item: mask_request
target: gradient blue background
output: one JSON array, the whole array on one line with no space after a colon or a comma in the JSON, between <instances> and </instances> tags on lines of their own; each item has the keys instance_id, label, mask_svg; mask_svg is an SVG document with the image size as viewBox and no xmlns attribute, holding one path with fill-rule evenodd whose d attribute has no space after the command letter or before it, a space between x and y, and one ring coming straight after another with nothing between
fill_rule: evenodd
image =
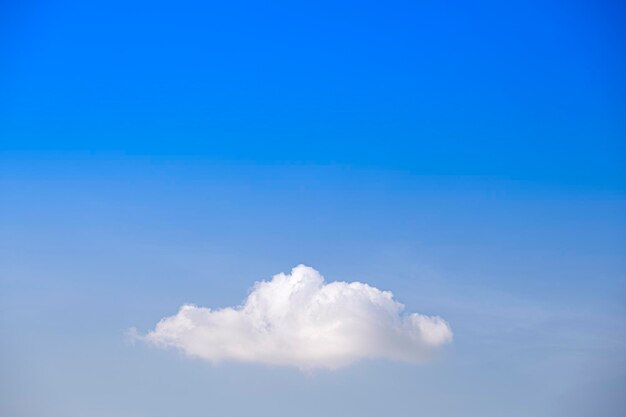
<instances>
[{"instance_id":1,"label":"gradient blue background","mask_svg":"<svg viewBox=\"0 0 626 417\"><path fill-rule=\"evenodd\" d=\"M58 416L287 415L318 416L623 416L626 412L626 100L625 7L617 2L325 2L307 4L288 2L108 2L25 1L2 3L0 15L0 414L14 417ZM252 283L300 264L312 265L330 280L359 280L393 292L409 311L441 315L451 323L456 339L434 363L418 366L372 360L342 370L305 375L296 370L237 364L210 365L128 341L125 332L133 326L143 333L186 302L215 308L241 303Z\"/></svg>"}]
</instances>

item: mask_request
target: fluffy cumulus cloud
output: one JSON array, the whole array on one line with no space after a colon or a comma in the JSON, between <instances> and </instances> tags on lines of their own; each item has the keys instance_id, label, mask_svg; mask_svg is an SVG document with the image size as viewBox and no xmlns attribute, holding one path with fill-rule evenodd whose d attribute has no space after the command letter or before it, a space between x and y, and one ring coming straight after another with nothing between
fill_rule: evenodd
<instances>
[{"instance_id":1,"label":"fluffy cumulus cloud","mask_svg":"<svg viewBox=\"0 0 626 417\"><path fill-rule=\"evenodd\" d=\"M326 282L317 270L300 264L288 274L277 274L269 281L257 282L242 305L213 310L192 305L183 305L176 315L162 319L151 332L140 338L157 346L178 348L186 354L213 362L231 360L297 367L302 369L335 368L347 365L364 358L383 358L411 362L419 362L430 357L436 349L452 340L452 332L447 322L440 317L403 313L404 306L393 299L393 294L359 282Z\"/></svg>"}]
</instances>

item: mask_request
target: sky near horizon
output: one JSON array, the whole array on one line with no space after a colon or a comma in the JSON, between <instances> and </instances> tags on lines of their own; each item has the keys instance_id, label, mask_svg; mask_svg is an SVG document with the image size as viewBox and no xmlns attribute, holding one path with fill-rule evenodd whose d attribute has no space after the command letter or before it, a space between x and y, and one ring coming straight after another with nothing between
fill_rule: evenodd
<instances>
[{"instance_id":1,"label":"sky near horizon","mask_svg":"<svg viewBox=\"0 0 626 417\"><path fill-rule=\"evenodd\" d=\"M225 415L501 417L508 416L616 417L626 415L626 79L624 6L616 2L362 2L318 2L308 5L283 2L54 2L18 1L0 6L0 398L0 415L23 417ZM294 281L309 289L297 296ZM298 303L277 304L295 294ZM289 338L295 333L327 338Z\"/></svg>"}]
</instances>

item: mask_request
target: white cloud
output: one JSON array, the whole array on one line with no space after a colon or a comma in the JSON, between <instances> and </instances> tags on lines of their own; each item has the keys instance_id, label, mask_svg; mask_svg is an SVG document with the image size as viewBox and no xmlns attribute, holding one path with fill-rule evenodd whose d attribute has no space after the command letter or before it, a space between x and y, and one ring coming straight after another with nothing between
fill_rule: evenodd
<instances>
[{"instance_id":1,"label":"white cloud","mask_svg":"<svg viewBox=\"0 0 626 417\"><path fill-rule=\"evenodd\" d=\"M162 319L151 332L139 338L158 346L178 348L186 354L213 362L230 360L299 367L303 369L342 367L364 358L383 358L411 362L419 362L429 357L440 346L452 340L452 332L447 322L440 317L403 313L404 306L393 299L393 294L359 282L337 282L327 283L317 270L300 264L287 275L282 273L274 276L271 281L257 282L242 306L213 310L192 305L183 305L176 315Z\"/></svg>"}]
</instances>

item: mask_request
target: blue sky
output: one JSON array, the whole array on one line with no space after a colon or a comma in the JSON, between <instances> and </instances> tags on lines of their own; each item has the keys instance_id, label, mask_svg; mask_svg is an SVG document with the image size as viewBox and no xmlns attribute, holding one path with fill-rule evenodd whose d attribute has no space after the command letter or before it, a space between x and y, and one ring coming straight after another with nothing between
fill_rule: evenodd
<instances>
[{"instance_id":1,"label":"blue sky","mask_svg":"<svg viewBox=\"0 0 626 417\"><path fill-rule=\"evenodd\" d=\"M0 414L18 416L62 415L66 416L279 415L577 416L622 416L626 411L626 262L625 81L624 7L616 2L410 3L318 2L314 5L242 2L225 4L32 1L3 5L0 34L0 393ZM418 366L385 360L363 361L345 368L306 375L296 369L228 362L214 366L172 351L130 342L125 333L133 326L144 334L186 302L214 308L239 305L254 283L302 263L315 267L329 280L361 281L392 292L410 311L443 316L454 330L454 341L432 361Z\"/></svg>"}]
</instances>

